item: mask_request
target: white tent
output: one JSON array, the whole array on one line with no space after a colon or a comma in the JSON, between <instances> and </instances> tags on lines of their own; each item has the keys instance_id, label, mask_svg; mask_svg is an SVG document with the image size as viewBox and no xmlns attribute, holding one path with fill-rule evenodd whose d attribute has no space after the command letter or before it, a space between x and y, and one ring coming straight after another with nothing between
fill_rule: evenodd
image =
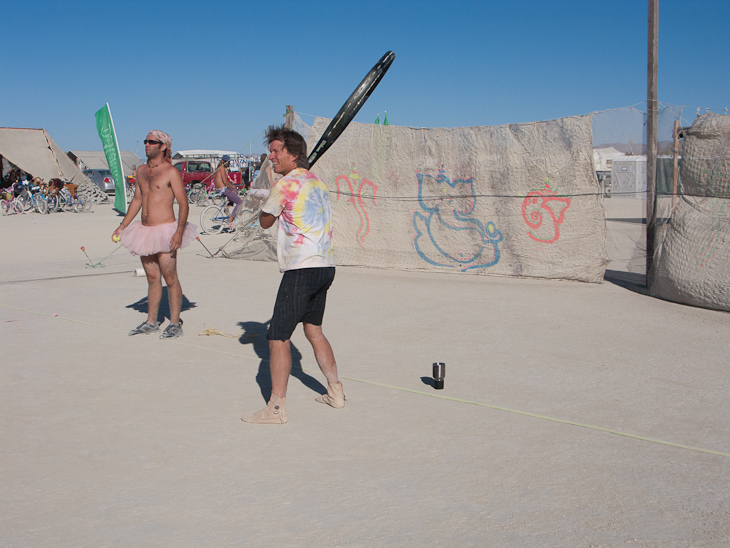
<instances>
[{"instance_id":1,"label":"white tent","mask_svg":"<svg viewBox=\"0 0 730 548\"><path fill-rule=\"evenodd\" d=\"M611 171L612 161L618 158L625 156L625 154L613 147L593 148L594 165L596 171Z\"/></svg>"},{"instance_id":2,"label":"white tent","mask_svg":"<svg viewBox=\"0 0 730 548\"><path fill-rule=\"evenodd\" d=\"M80 185L84 183L93 184L79 169L74 163L57 145L44 129L0 128L0 155L25 172L48 181L53 178L60 178L66 182L72 182Z\"/></svg>"},{"instance_id":3,"label":"white tent","mask_svg":"<svg viewBox=\"0 0 730 548\"><path fill-rule=\"evenodd\" d=\"M77 164L80 169L109 169L106 157L104 151L69 151L68 156ZM131 175L134 168L144 163L137 155L130 151L120 151L125 176Z\"/></svg>"}]
</instances>

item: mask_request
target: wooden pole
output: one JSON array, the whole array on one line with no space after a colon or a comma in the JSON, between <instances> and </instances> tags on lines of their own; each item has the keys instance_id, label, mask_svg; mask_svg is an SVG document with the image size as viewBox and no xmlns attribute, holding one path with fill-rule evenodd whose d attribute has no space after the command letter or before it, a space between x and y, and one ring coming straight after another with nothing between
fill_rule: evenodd
<instances>
[{"instance_id":1,"label":"wooden pole","mask_svg":"<svg viewBox=\"0 0 730 548\"><path fill-rule=\"evenodd\" d=\"M646 228L646 280L647 288L650 289L650 274L653 263L655 248L656 216L656 168L657 146L657 113L658 33L658 0L649 0L648 29L648 63L647 86L647 161Z\"/></svg>"},{"instance_id":2,"label":"wooden pole","mask_svg":"<svg viewBox=\"0 0 730 548\"><path fill-rule=\"evenodd\" d=\"M680 124L678 120L675 120L674 125L674 132L673 139L674 137L673 156L673 187L672 210L672 215L673 215L677 205L678 170L679 152L679 140Z\"/></svg>"},{"instance_id":3,"label":"wooden pole","mask_svg":"<svg viewBox=\"0 0 730 548\"><path fill-rule=\"evenodd\" d=\"M286 108L286 114L285 127L288 129L293 129L294 125L294 113L293 106L291 105L287 105Z\"/></svg>"}]
</instances>

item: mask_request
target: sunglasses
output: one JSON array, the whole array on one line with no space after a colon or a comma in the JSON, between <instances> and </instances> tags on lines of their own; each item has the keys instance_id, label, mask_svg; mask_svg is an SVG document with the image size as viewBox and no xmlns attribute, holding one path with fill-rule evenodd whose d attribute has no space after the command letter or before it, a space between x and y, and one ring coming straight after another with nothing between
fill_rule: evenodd
<instances>
[{"instance_id":1,"label":"sunglasses","mask_svg":"<svg viewBox=\"0 0 730 548\"><path fill-rule=\"evenodd\" d=\"M147 139L143 141L145 145L149 144L150 145L162 145L163 143L162 141L156 140L149 140Z\"/></svg>"}]
</instances>

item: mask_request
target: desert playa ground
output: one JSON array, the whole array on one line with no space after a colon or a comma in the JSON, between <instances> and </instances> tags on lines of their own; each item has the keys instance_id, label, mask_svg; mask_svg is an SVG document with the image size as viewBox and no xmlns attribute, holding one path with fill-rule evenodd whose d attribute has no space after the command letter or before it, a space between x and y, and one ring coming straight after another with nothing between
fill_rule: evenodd
<instances>
[{"instance_id":1,"label":"desert playa ground","mask_svg":"<svg viewBox=\"0 0 730 548\"><path fill-rule=\"evenodd\" d=\"M0 545L18 547L448 546L501 547L727 547L730 543L730 358L730 314L669 303L647 296L642 286L641 201L606 200L610 276L604 284L340 268L329 296L324 328L335 350L348 401L339 411L314 402L324 382L300 328L294 336L295 373L288 386L288 425L267 426L244 424L239 417L262 407L268 392L268 349L265 334L280 276L275 263L210 258L198 241L180 253L179 270L184 293L184 337L173 341L126 334L146 317L146 279L131 275L139 261L109 240L119 218L109 205L96 205L92 214L30 214L1 217L0 316L2 351L0 370ZM433 361L446 362L445 390L434 390L429 377ZM214 251L229 238L221 235L200 237Z\"/></svg>"}]
</instances>

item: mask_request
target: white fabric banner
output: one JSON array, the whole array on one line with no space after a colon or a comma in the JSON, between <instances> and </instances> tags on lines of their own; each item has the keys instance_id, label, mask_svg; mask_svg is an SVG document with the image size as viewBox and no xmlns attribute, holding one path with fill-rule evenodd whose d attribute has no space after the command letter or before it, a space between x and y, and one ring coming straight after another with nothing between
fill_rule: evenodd
<instances>
[{"instance_id":1,"label":"white fabric banner","mask_svg":"<svg viewBox=\"0 0 730 548\"><path fill-rule=\"evenodd\" d=\"M675 211L666 224L666 234L655 256L652 272L652 295L668 300L713 309L730 311L730 239L726 237L730 232L730 116L708 113L697 119L689 129L685 130L680 174L681 184L680 197Z\"/></svg>"},{"instance_id":2,"label":"white fabric banner","mask_svg":"<svg viewBox=\"0 0 730 548\"><path fill-rule=\"evenodd\" d=\"M425 129L352 123L312 169L330 189L333 208L335 256L338 264L410 270L457 271L474 274L568 279L600 283L609 260L605 246L606 228L593 161L590 115L550 121L490 127ZM317 117L307 139L310 151L330 121Z\"/></svg>"}]
</instances>

